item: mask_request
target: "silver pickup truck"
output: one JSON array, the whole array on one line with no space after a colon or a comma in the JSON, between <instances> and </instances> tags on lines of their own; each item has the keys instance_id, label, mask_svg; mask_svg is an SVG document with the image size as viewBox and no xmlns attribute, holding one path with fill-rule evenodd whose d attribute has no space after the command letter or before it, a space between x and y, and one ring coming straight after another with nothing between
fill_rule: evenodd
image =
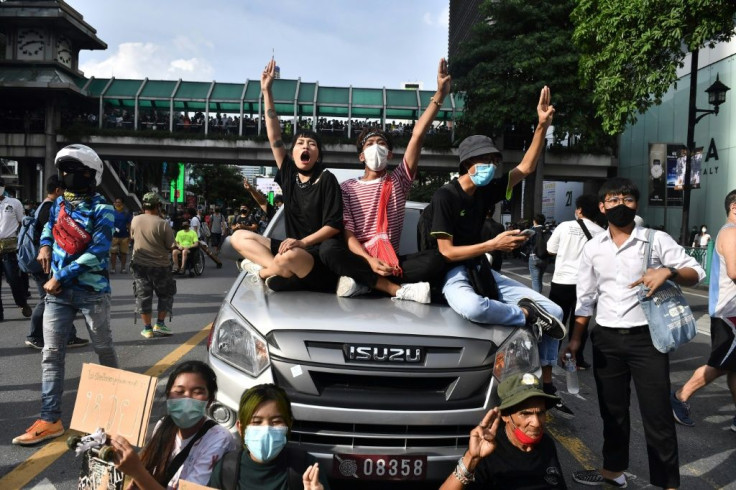
<instances>
[{"instance_id":1,"label":"silver pickup truck","mask_svg":"<svg viewBox=\"0 0 736 490\"><path fill-rule=\"evenodd\" d=\"M219 391L209 414L220 423L231 428L236 421L239 398L248 387L262 383L276 383L285 389L291 399L295 420L290 444L313 455L331 478L377 480L441 480L446 478L468 445L469 432L496 403L497 382L510 373L539 371L538 345L528 329L476 324L459 317L449 306L398 301L377 294L350 298L315 292L270 292L259 279L242 272L225 298L213 326L209 344L209 363L217 374ZM416 226L425 204L408 202L399 254L416 252ZM277 213L266 232L267 237L284 238L282 215Z\"/></svg>"}]
</instances>

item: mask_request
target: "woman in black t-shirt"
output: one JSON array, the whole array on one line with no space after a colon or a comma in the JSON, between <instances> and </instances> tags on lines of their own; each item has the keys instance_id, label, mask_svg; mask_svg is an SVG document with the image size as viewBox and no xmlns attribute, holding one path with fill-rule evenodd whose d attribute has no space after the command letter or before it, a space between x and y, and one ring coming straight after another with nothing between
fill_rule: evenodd
<instances>
[{"instance_id":1,"label":"woman in black t-shirt","mask_svg":"<svg viewBox=\"0 0 736 490\"><path fill-rule=\"evenodd\" d=\"M271 91L275 73L276 62L272 59L263 71L261 83L266 111L266 127L270 144L278 170L275 180L281 187L283 192L285 228L287 238L281 241L264 237L253 232L242 230L235 233L230 242L233 248L245 258L241 266L251 274L266 281L266 286L275 291L303 289L334 292L338 278L319 260L318 248L320 243L340 233L342 226L342 207L341 192L336 178L323 168L321 143L317 134L309 130L298 130L294 136L294 142L290 153L285 149Z\"/></svg>"}]
</instances>

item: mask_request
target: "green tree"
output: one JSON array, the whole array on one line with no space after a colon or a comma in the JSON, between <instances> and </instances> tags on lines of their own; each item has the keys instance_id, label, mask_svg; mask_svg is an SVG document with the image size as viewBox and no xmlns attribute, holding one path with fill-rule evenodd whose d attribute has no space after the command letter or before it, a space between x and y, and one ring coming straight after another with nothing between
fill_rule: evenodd
<instances>
[{"instance_id":1,"label":"green tree","mask_svg":"<svg viewBox=\"0 0 736 490\"><path fill-rule=\"evenodd\" d=\"M635 123L638 113L643 113L654 104L660 104L662 97L677 80L676 69L683 66L683 60L688 52L728 40L733 36L736 4L733 0L579 0L571 16L575 26L574 41L581 53L580 72L584 80L592 85L596 113L602 118L604 130L611 134L621 133L628 123Z\"/></svg>"},{"instance_id":2,"label":"green tree","mask_svg":"<svg viewBox=\"0 0 736 490\"><path fill-rule=\"evenodd\" d=\"M536 108L541 87L549 85L556 112L554 125L556 140L572 134L578 151L601 151L612 148L615 142L602 131L600 121L595 117L589 89L581 87L577 72L579 55L572 44L573 26L569 19L576 0L486 0L480 7L482 15L486 20L475 25L468 40L461 45L459 52L450 62L454 90L465 93L466 108L461 122L460 137L474 132L498 136L512 129L529 143L536 120Z\"/></svg>"},{"instance_id":3,"label":"green tree","mask_svg":"<svg viewBox=\"0 0 736 490\"><path fill-rule=\"evenodd\" d=\"M243 177L239 166L222 164L191 164L189 168L189 178L193 182L188 189L196 194L203 196L208 203L221 202L227 207L231 206L234 200L237 205L245 203L252 207L255 203L250 195L243 187Z\"/></svg>"}]
</instances>

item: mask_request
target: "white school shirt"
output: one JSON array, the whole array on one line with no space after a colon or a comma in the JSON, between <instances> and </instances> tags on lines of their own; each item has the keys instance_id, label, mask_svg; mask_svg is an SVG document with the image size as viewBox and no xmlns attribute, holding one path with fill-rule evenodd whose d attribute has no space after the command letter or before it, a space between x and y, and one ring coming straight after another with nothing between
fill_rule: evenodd
<instances>
[{"instance_id":1,"label":"white school shirt","mask_svg":"<svg viewBox=\"0 0 736 490\"><path fill-rule=\"evenodd\" d=\"M649 229L636 226L627 240L618 249L610 236L610 230L595 236L584 246L580 262L576 291L577 293L576 316L592 317L597 303L596 323L601 326L617 328L630 328L647 324L647 319L638 302L637 295L638 286L632 288L628 286L642 277ZM686 254L684 248L665 232L655 230L653 238L651 268L670 267L678 268L689 267L697 271L700 281L705 277L705 272L696 260Z\"/></svg>"},{"instance_id":2,"label":"white school shirt","mask_svg":"<svg viewBox=\"0 0 736 490\"><path fill-rule=\"evenodd\" d=\"M554 230L547 243L547 249L549 253L556 254L555 267L552 282L558 284L571 285L577 283L578 271L582 249L589 240L576 220L561 222ZM582 220L593 237L605 230L587 218Z\"/></svg>"},{"instance_id":3,"label":"white school shirt","mask_svg":"<svg viewBox=\"0 0 736 490\"><path fill-rule=\"evenodd\" d=\"M24 216L23 206L19 200L11 197L5 196L0 203L0 239L16 237L19 226Z\"/></svg>"}]
</instances>

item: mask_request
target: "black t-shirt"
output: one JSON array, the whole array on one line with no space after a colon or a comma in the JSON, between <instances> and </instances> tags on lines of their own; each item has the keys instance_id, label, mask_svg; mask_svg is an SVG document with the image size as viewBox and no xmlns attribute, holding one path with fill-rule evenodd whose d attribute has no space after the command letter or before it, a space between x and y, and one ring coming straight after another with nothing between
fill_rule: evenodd
<instances>
[{"instance_id":1,"label":"black t-shirt","mask_svg":"<svg viewBox=\"0 0 736 490\"><path fill-rule=\"evenodd\" d=\"M453 240L453 245L457 246L478 244L482 242L481 231L488 211L498 202L504 199L508 184L509 174L505 173L500 177L491 181L488 185L477 188L473 196L468 195L462 188L457 178L436 191L428 208L432 214L431 234L435 237L450 236Z\"/></svg>"},{"instance_id":2,"label":"black t-shirt","mask_svg":"<svg viewBox=\"0 0 736 490\"><path fill-rule=\"evenodd\" d=\"M50 210L53 204L53 201L45 201L40 204L40 209L38 212L38 216L35 225L35 230L36 236L35 245L40 245L40 239L42 231L46 224L49 220L50 214Z\"/></svg>"},{"instance_id":3,"label":"black t-shirt","mask_svg":"<svg viewBox=\"0 0 736 490\"><path fill-rule=\"evenodd\" d=\"M305 184L297 184L298 172L295 164L291 158L286 156L274 180L282 188L284 207L285 229L287 237L301 239L315 232L324 226L329 226L339 229L343 228L342 219L343 215L341 191L335 176L328 171L316 169L309 182Z\"/></svg>"},{"instance_id":4,"label":"black t-shirt","mask_svg":"<svg viewBox=\"0 0 736 490\"><path fill-rule=\"evenodd\" d=\"M475 470L475 482L466 488L474 490L487 489L520 490L534 490L567 489L558 458L554 442L550 436L544 434L541 442L530 452L521 451L508 440L504 424L500 424L497 436L498 447L491 455L481 460Z\"/></svg>"},{"instance_id":5,"label":"black t-shirt","mask_svg":"<svg viewBox=\"0 0 736 490\"><path fill-rule=\"evenodd\" d=\"M307 467L315 462L313 458L307 456L301 460L289 458L289 450L284 450L272 461L265 463L257 463L252 460L247 450L243 450L240 460L240 472L238 486L234 487L240 490L295 490L289 488L289 467L299 475L304 473ZM222 481L222 458L213 469L208 485L213 488L226 488ZM320 468L319 477L320 482L326 490L330 489L325 471Z\"/></svg>"}]
</instances>

